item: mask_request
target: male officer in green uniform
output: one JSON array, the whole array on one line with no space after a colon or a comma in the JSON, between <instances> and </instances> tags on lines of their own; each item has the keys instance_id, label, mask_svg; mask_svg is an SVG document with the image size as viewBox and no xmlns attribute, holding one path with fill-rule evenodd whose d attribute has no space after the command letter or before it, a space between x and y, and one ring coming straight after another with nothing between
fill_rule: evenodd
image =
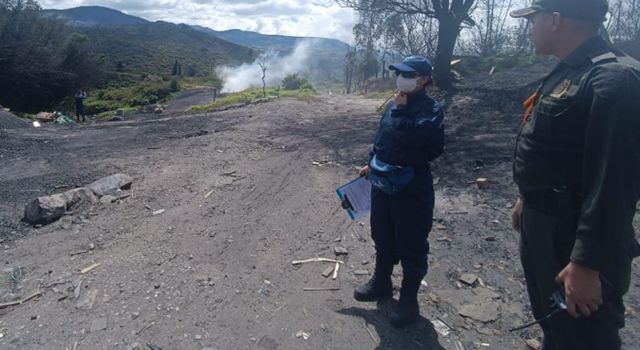
<instances>
[{"instance_id":1,"label":"male officer in green uniform","mask_svg":"<svg viewBox=\"0 0 640 350\"><path fill-rule=\"evenodd\" d=\"M640 63L609 45L596 34L608 11L607 0L535 0L531 7L511 12L512 17L526 17L531 23L530 34L538 54L557 56L562 61L543 81L537 91L525 103L527 110L517 142L514 160L514 178L521 192L513 211L513 227L521 232L521 257L534 316L539 319L552 312L550 296L563 286L566 294L567 312L561 313L542 323L544 350L615 350L621 347L619 331L624 325L625 310L622 299L629 287L632 259L640 254L632 223L640 193Z\"/></svg>"}]
</instances>

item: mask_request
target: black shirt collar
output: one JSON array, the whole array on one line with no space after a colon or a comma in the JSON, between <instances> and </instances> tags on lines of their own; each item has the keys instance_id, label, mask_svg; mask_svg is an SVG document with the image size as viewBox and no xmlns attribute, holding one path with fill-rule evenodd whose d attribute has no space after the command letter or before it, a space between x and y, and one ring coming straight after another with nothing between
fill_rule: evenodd
<instances>
[{"instance_id":1,"label":"black shirt collar","mask_svg":"<svg viewBox=\"0 0 640 350\"><path fill-rule=\"evenodd\" d=\"M602 49L606 47L607 45L604 39L597 35L586 41L575 50L566 58L561 62L571 67L577 67L581 65L585 60L592 58L593 53Z\"/></svg>"}]
</instances>

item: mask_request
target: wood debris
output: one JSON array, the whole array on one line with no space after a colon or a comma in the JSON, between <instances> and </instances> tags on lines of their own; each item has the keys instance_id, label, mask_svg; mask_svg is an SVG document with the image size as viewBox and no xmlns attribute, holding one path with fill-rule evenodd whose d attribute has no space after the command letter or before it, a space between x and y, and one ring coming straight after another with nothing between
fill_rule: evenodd
<instances>
[{"instance_id":1,"label":"wood debris","mask_svg":"<svg viewBox=\"0 0 640 350\"><path fill-rule=\"evenodd\" d=\"M335 268L334 266L331 266L329 267L323 271L322 276L326 278L327 278L332 275L333 272Z\"/></svg>"},{"instance_id":2,"label":"wood debris","mask_svg":"<svg viewBox=\"0 0 640 350\"><path fill-rule=\"evenodd\" d=\"M93 270L101 265L101 263L95 263L91 265L84 268L80 271L81 274L85 274Z\"/></svg>"},{"instance_id":3,"label":"wood debris","mask_svg":"<svg viewBox=\"0 0 640 350\"><path fill-rule=\"evenodd\" d=\"M42 292L39 290L25 298L21 300L3 304L0 304L0 309L2 309L6 308L23 304L37 297L42 295Z\"/></svg>"},{"instance_id":4,"label":"wood debris","mask_svg":"<svg viewBox=\"0 0 640 350\"><path fill-rule=\"evenodd\" d=\"M302 291L337 291L341 290L341 288L335 287L306 287L302 289L304 290Z\"/></svg>"},{"instance_id":5,"label":"wood debris","mask_svg":"<svg viewBox=\"0 0 640 350\"><path fill-rule=\"evenodd\" d=\"M367 321L362 321L363 324L365 328L376 345L379 345L380 343L380 341L376 336L371 330L366 322Z\"/></svg>"},{"instance_id":6,"label":"wood debris","mask_svg":"<svg viewBox=\"0 0 640 350\"><path fill-rule=\"evenodd\" d=\"M299 265L308 263L319 262L325 262L343 264L345 263L339 260L324 258L310 258L312 259L300 260L292 261L293 266L294 265Z\"/></svg>"}]
</instances>

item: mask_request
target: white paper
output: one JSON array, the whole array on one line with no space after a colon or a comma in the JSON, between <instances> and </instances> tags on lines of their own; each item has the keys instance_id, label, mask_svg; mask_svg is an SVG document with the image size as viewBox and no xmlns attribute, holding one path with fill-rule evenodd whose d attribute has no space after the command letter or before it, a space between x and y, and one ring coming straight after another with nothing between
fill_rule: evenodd
<instances>
[{"instance_id":1,"label":"white paper","mask_svg":"<svg viewBox=\"0 0 640 350\"><path fill-rule=\"evenodd\" d=\"M351 206L347 211L349 216L352 220L356 220L367 214L371 211L371 184L369 180L364 177L361 177L337 189L336 191L341 201L347 199Z\"/></svg>"}]
</instances>

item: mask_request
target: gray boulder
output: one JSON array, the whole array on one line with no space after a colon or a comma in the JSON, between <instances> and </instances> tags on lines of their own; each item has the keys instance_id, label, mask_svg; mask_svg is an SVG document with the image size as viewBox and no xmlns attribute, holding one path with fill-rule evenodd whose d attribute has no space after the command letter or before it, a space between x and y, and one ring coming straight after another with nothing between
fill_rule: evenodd
<instances>
[{"instance_id":1,"label":"gray boulder","mask_svg":"<svg viewBox=\"0 0 640 350\"><path fill-rule=\"evenodd\" d=\"M82 203L94 203L98 202L98 199L94 193L89 189L85 187L81 188L77 188L64 193L65 198L66 196L67 208L70 208L76 206Z\"/></svg>"},{"instance_id":2,"label":"gray boulder","mask_svg":"<svg viewBox=\"0 0 640 350\"><path fill-rule=\"evenodd\" d=\"M127 175L123 174L115 174L110 176L106 177L94 182L87 186L95 195L99 197L116 192L119 189L128 189L132 186L133 178Z\"/></svg>"},{"instance_id":3,"label":"gray boulder","mask_svg":"<svg viewBox=\"0 0 640 350\"><path fill-rule=\"evenodd\" d=\"M60 218L65 214L67 207L67 197L63 194L58 194L56 195L40 197L34 200L25 207L25 215L24 220L32 224L48 224Z\"/></svg>"}]
</instances>

